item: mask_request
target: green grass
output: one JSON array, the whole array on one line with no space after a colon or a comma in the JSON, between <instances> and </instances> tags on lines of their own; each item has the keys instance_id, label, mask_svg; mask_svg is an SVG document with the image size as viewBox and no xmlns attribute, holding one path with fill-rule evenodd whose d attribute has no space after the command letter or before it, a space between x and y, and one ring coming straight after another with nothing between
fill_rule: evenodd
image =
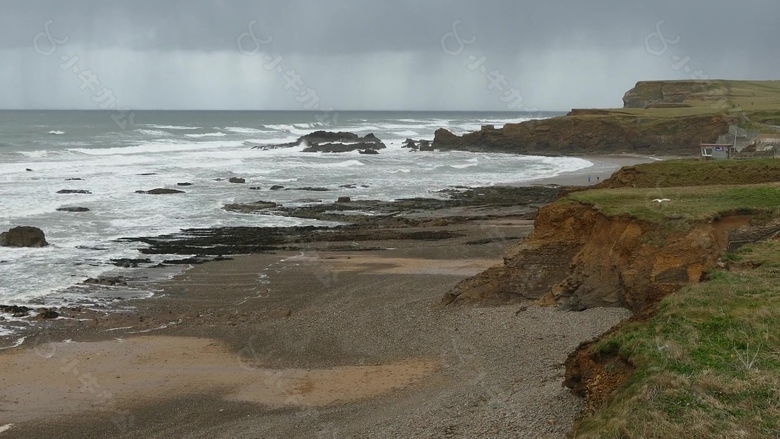
<instances>
[{"instance_id":1,"label":"green grass","mask_svg":"<svg viewBox=\"0 0 780 439\"><path fill-rule=\"evenodd\" d=\"M669 92L679 89L688 93L693 86L697 86L698 90L688 95L686 100L679 107L638 109L632 108L610 109L607 114L660 119L690 116L717 115L721 114L733 116L738 124L745 128L758 129L763 132L778 132L768 125L777 125L780 120L780 81L747 81L713 80L711 81L665 81L664 89ZM656 82L642 83L635 91L649 99L660 97L660 90Z\"/></svg>"},{"instance_id":2,"label":"green grass","mask_svg":"<svg viewBox=\"0 0 780 439\"><path fill-rule=\"evenodd\" d=\"M603 187L613 187L662 188L680 186L733 185L753 184L775 182L780 182L780 159L730 160L714 160L704 161L696 159L684 159L682 160L666 160L626 167L619 171L601 185Z\"/></svg>"},{"instance_id":3,"label":"green grass","mask_svg":"<svg viewBox=\"0 0 780 439\"><path fill-rule=\"evenodd\" d=\"M575 192L558 201L559 203L576 202L590 205L606 216L615 217L623 216L654 223L665 224L676 221L687 224L715 219L721 216L736 214L759 214L774 215L780 208L780 185L744 185L742 186L706 186L692 187L603 189ZM671 200L660 205L652 200L667 198Z\"/></svg>"},{"instance_id":4,"label":"green grass","mask_svg":"<svg viewBox=\"0 0 780 439\"><path fill-rule=\"evenodd\" d=\"M611 400L575 425L573 438L728 438L735 437L776 439L780 433L780 242L771 242L747 246L734 256L731 270L720 269L711 274L711 281L688 287L662 300L658 313L647 321L630 323L599 342L594 348L603 353L618 353L636 367L626 384L620 388Z\"/></svg>"}]
</instances>

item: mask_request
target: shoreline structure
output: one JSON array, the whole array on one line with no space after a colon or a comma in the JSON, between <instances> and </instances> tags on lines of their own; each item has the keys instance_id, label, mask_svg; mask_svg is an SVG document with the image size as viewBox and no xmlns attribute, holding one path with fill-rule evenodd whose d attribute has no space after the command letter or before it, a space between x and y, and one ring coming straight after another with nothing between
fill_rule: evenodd
<instances>
[{"instance_id":1,"label":"shoreline structure","mask_svg":"<svg viewBox=\"0 0 780 439\"><path fill-rule=\"evenodd\" d=\"M6 393L0 424L3 437L49 437L54 430L61 437L322 437L565 437L581 411L582 401L563 387L564 363L577 348L599 336L632 315L623 308L593 308L577 313L536 306L530 298L509 300L510 306L444 307L435 304L465 281L508 263L526 237L533 233L536 211L559 197L559 186L586 186L600 182L621 167L657 160L644 156L591 156L605 151L588 147L581 156L594 163L594 168L542 181L528 187L473 189L447 203L387 203L383 206L352 204L341 215L351 220L364 219L344 233L320 233L305 239L274 242L274 253L258 253L194 266L162 286L161 295L131 303L134 307L105 313L84 309L65 309L61 319L42 322L22 345L0 351L0 381ZM324 217L332 211L296 211L298 215ZM679 155L679 145L670 141L662 152ZM488 145L507 145L504 128L501 141L487 140ZM381 211L373 218L359 211Z\"/></svg>"}]
</instances>

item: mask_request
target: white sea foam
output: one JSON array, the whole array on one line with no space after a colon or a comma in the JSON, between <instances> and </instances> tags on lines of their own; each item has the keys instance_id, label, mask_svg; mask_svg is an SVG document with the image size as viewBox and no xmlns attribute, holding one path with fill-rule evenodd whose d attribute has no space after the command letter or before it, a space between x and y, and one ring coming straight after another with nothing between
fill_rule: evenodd
<instances>
[{"instance_id":1,"label":"white sea foam","mask_svg":"<svg viewBox=\"0 0 780 439\"><path fill-rule=\"evenodd\" d=\"M231 145L224 142L174 143L151 142L134 146L107 148L79 148L69 149L72 151L87 155L98 156L139 154L176 152L200 150L220 148L221 147ZM242 142L233 142L232 145L237 145Z\"/></svg>"},{"instance_id":2,"label":"white sea foam","mask_svg":"<svg viewBox=\"0 0 780 439\"><path fill-rule=\"evenodd\" d=\"M419 132L410 130L405 130L403 131L393 131L392 134L403 137L412 137L419 136Z\"/></svg>"},{"instance_id":3,"label":"white sea foam","mask_svg":"<svg viewBox=\"0 0 780 439\"><path fill-rule=\"evenodd\" d=\"M211 132L213 133L193 134L185 134L185 136L192 138L196 138L215 137L223 137L227 135L226 133L222 132Z\"/></svg>"},{"instance_id":4,"label":"white sea foam","mask_svg":"<svg viewBox=\"0 0 780 439\"><path fill-rule=\"evenodd\" d=\"M472 167L479 166L479 160L475 158L476 159L472 159L465 163L456 164L448 165L452 168L459 169L464 169Z\"/></svg>"},{"instance_id":5,"label":"white sea foam","mask_svg":"<svg viewBox=\"0 0 780 439\"><path fill-rule=\"evenodd\" d=\"M53 130L48 132L50 133L48 134L55 135L63 135L66 133L62 131Z\"/></svg>"},{"instance_id":6,"label":"white sea foam","mask_svg":"<svg viewBox=\"0 0 780 439\"><path fill-rule=\"evenodd\" d=\"M309 168L345 168L362 167L366 164L359 160L340 160L340 161L320 163L309 163L303 166Z\"/></svg>"},{"instance_id":7,"label":"white sea foam","mask_svg":"<svg viewBox=\"0 0 780 439\"><path fill-rule=\"evenodd\" d=\"M300 136L305 135L311 133L313 128L312 124L270 124L264 126L273 130L296 134ZM339 127L340 130L344 130L344 127Z\"/></svg>"},{"instance_id":8,"label":"white sea foam","mask_svg":"<svg viewBox=\"0 0 780 439\"><path fill-rule=\"evenodd\" d=\"M268 133L273 131L254 128L236 127L224 127L225 131L228 131L233 133L242 134L255 134Z\"/></svg>"},{"instance_id":9,"label":"white sea foam","mask_svg":"<svg viewBox=\"0 0 780 439\"><path fill-rule=\"evenodd\" d=\"M18 151L18 153L31 158L41 158L46 156L50 153L49 152L48 150L37 150L33 151Z\"/></svg>"},{"instance_id":10,"label":"white sea foam","mask_svg":"<svg viewBox=\"0 0 780 439\"><path fill-rule=\"evenodd\" d=\"M180 130L194 130L201 129L201 127L180 126L172 125L161 125L151 124L147 124L144 126L151 128L157 129Z\"/></svg>"},{"instance_id":11,"label":"white sea foam","mask_svg":"<svg viewBox=\"0 0 780 439\"><path fill-rule=\"evenodd\" d=\"M139 129L135 130L135 131L141 134L152 136L167 136L170 134L168 133L163 131L157 130Z\"/></svg>"}]
</instances>

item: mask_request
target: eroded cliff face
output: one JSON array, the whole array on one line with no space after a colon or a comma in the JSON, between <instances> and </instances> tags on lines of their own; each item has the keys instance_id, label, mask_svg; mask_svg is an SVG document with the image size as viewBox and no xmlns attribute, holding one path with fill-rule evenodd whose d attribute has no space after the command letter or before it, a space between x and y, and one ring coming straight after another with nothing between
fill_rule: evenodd
<instances>
[{"instance_id":1,"label":"eroded cliff face","mask_svg":"<svg viewBox=\"0 0 780 439\"><path fill-rule=\"evenodd\" d=\"M490 126L483 127L480 131L457 136L443 128L436 131L433 145L435 149L497 152L542 155L560 155L624 153L683 155L691 156L699 154L699 142L715 142L720 134L728 132L728 121L722 115L706 115L679 117L655 117L651 115L638 115L614 113L596 110L574 110L566 116L506 125L502 128L496 129Z\"/></svg>"},{"instance_id":2,"label":"eroded cliff face","mask_svg":"<svg viewBox=\"0 0 780 439\"><path fill-rule=\"evenodd\" d=\"M730 234L751 222L749 216L734 216L703 224L678 232L662 231L658 225L627 218L606 217L588 205L573 203L554 203L539 210L533 233L504 257L504 264L463 281L442 299L444 304L460 303L493 304L531 300L565 309L578 310L601 306L620 306L638 312L688 284L700 281L703 272L714 265L727 248Z\"/></svg>"}]
</instances>

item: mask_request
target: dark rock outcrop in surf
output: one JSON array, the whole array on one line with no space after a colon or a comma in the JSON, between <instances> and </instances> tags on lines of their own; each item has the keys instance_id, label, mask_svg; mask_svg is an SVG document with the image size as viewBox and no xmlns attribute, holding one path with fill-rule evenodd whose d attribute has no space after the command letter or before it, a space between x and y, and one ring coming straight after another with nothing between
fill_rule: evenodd
<instances>
[{"instance_id":1,"label":"dark rock outcrop in surf","mask_svg":"<svg viewBox=\"0 0 780 439\"><path fill-rule=\"evenodd\" d=\"M348 132L339 132L317 131L300 137L294 142L284 144L268 145L253 145L252 148L265 150L283 148L295 147L302 144L306 146L303 152L312 152L335 153L357 151L375 151L373 152L363 152L374 154L376 150L387 148L386 145L372 133L366 135L361 137L356 134Z\"/></svg>"},{"instance_id":2,"label":"dark rock outcrop in surf","mask_svg":"<svg viewBox=\"0 0 780 439\"><path fill-rule=\"evenodd\" d=\"M243 204L228 204L223 207L224 210L233 212L242 213L252 213L277 207L277 203L265 201L256 201L258 202Z\"/></svg>"},{"instance_id":3,"label":"dark rock outcrop in surf","mask_svg":"<svg viewBox=\"0 0 780 439\"><path fill-rule=\"evenodd\" d=\"M57 192L57 194L91 194L91 192L87 190L80 190L62 189Z\"/></svg>"},{"instance_id":4,"label":"dark rock outcrop in surf","mask_svg":"<svg viewBox=\"0 0 780 439\"><path fill-rule=\"evenodd\" d=\"M181 194L186 193L183 191L174 189L164 188L157 188L147 191L141 191L143 190L136 191L136 193L143 194L157 195L174 194Z\"/></svg>"},{"instance_id":5,"label":"dark rock outcrop in surf","mask_svg":"<svg viewBox=\"0 0 780 439\"><path fill-rule=\"evenodd\" d=\"M45 238L44 232L40 229L36 227L22 226L15 227L6 232L0 233L0 246L9 247L44 247L49 245Z\"/></svg>"}]
</instances>

